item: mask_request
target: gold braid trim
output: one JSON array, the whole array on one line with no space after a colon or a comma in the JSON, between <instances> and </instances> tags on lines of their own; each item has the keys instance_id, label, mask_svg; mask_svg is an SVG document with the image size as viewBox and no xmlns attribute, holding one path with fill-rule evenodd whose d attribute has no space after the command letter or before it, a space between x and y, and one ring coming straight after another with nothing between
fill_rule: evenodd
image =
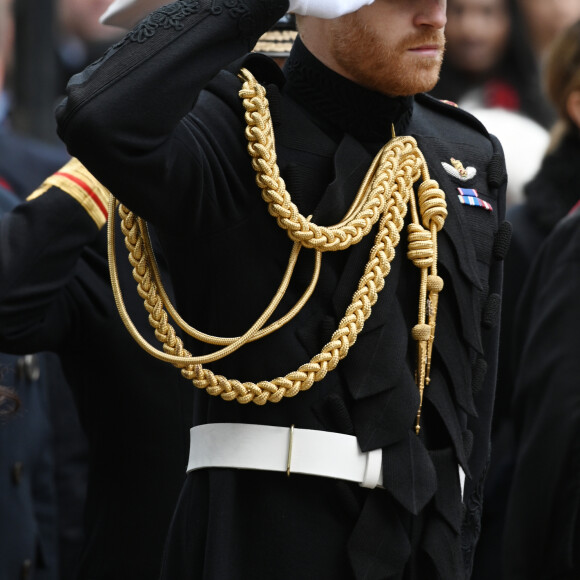
<instances>
[{"instance_id":1,"label":"gold braid trim","mask_svg":"<svg viewBox=\"0 0 580 580\"><path fill-rule=\"evenodd\" d=\"M262 192L263 199L267 202L269 213L276 218L279 226L287 231L290 238L308 248L314 248L320 251L332 251L343 250L360 241L378 220L384 207L384 197L381 193L392 185L394 174L389 175L390 182L375 181L375 187L369 191L366 185L373 172L368 173L349 212L341 223L330 227L316 225L303 216L292 201L279 172L275 148L273 128L268 105L265 88L259 85L247 69L242 69L240 77L245 80L240 95L246 110L245 117L247 125L245 133L248 141L248 151L252 158L252 166L257 173L256 181Z\"/></svg>"},{"instance_id":2,"label":"gold braid trim","mask_svg":"<svg viewBox=\"0 0 580 580\"><path fill-rule=\"evenodd\" d=\"M160 280L144 222L124 206L119 204L121 223L135 279L157 339L163 344L163 351L154 348L141 337L129 318L123 304L117 276L114 249L114 198L110 201L109 240L109 260L113 290L123 322L142 347L155 357L173 364L197 387L223 399L262 405L296 395L321 380L345 358L369 316L388 275L409 205L411 210L408 257L422 270L419 303L419 320L412 333L418 344L417 381L421 395L416 428L418 434L424 387L428 384L438 296L444 283L437 273L437 233L443 226L447 213L444 194L430 177L425 159L413 137L395 137L379 151L368 172L350 209L341 223L330 227L318 226L300 214L291 200L277 168L274 137L265 91L247 70L243 70L244 86L240 92L246 111L248 147L258 184L270 212L295 243L286 276L291 275L291 263L300 246L317 249L317 253L344 249L359 241L378 220L379 226L363 275L342 320L328 343L311 360L287 375L254 383L225 378L202 366L208 357L193 357L185 348L168 320L165 308L168 301ZM213 344L241 345L264 335L266 330L261 330L267 319L269 308L243 337L215 340ZM418 194L422 224L419 220L413 186L420 177L422 181ZM220 352L209 356L216 360L226 355ZM278 321L272 331L285 323ZM207 336L196 331L206 343ZM278 292L285 291L284 281Z\"/></svg>"},{"instance_id":3,"label":"gold braid trim","mask_svg":"<svg viewBox=\"0 0 580 580\"><path fill-rule=\"evenodd\" d=\"M271 30L263 34L259 39L253 49L253 52L278 53L289 53L297 36L297 31L291 30Z\"/></svg>"},{"instance_id":4,"label":"gold braid trim","mask_svg":"<svg viewBox=\"0 0 580 580\"><path fill-rule=\"evenodd\" d=\"M78 159L72 158L61 169L45 179L41 186L28 196L27 200L29 201L42 195L52 187L56 187L74 198L86 211L100 230L107 222L107 208L111 194L82 164Z\"/></svg>"}]
</instances>

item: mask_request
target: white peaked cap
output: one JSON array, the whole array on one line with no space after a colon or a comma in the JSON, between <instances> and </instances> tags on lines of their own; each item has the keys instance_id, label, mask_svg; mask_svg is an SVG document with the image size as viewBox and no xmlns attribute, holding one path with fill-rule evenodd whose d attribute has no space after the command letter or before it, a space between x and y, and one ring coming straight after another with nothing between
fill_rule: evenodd
<instances>
[{"instance_id":1,"label":"white peaked cap","mask_svg":"<svg viewBox=\"0 0 580 580\"><path fill-rule=\"evenodd\" d=\"M99 19L102 24L123 28L128 30L132 28L150 13L156 9L171 2L171 0L113 0L113 1Z\"/></svg>"}]
</instances>

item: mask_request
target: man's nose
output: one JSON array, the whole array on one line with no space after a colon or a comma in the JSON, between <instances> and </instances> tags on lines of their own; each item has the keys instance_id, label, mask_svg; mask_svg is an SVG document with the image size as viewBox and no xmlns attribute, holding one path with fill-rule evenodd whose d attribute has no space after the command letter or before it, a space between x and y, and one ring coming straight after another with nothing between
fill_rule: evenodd
<instances>
[{"instance_id":1,"label":"man's nose","mask_svg":"<svg viewBox=\"0 0 580 580\"><path fill-rule=\"evenodd\" d=\"M427 26L438 29L444 28L447 21L446 12L446 0L419 0L419 6L414 20L415 26Z\"/></svg>"}]
</instances>

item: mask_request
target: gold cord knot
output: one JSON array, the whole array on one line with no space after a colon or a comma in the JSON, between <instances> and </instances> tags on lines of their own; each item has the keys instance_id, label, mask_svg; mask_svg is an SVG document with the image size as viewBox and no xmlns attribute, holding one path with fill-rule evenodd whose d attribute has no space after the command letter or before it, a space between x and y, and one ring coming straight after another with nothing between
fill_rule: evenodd
<instances>
[{"instance_id":1,"label":"gold cord knot","mask_svg":"<svg viewBox=\"0 0 580 580\"><path fill-rule=\"evenodd\" d=\"M413 327L412 332L412 336L414 340L418 342L423 341L428 341L431 336L432 330L430 324L418 324Z\"/></svg>"},{"instance_id":2,"label":"gold cord knot","mask_svg":"<svg viewBox=\"0 0 580 580\"><path fill-rule=\"evenodd\" d=\"M422 209L422 222L425 228L430 230L434 225L437 231L441 230L448 215L444 192L439 188L438 183L434 180L426 180L420 185L418 193L419 204Z\"/></svg>"},{"instance_id":3,"label":"gold cord knot","mask_svg":"<svg viewBox=\"0 0 580 580\"><path fill-rule=\"evenodd\" d=\"M429 275L427 279L427 290L430 292L440 293L444 287L444 283L443 279L439 276L433 275Z\"/></svg>"},{"instance_id":4,"label":"gold cord knot","mask_svg":"<svg viewBox=\"0 0 580 580\"><path fill-rule=\"evenodd\" d=\"M418 224L411 223L408 227L408 248L407 257L419 268L428 268L432 266L434 254L434 246L431 233Z\"/></svg>"}]
</instances>

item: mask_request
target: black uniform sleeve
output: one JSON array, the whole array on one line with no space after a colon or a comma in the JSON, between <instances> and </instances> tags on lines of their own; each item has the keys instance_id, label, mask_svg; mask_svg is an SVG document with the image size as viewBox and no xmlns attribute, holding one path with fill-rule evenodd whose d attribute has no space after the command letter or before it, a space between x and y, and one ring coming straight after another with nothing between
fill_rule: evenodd
<instances>
[{"instance_id":1,"label":"black uniform sleeve","mask_svg":"<svg viewBox=\"0 0 580 580\"><path fill-rule=\"evenodd\" d=\"M60 343L68 338L76 317L74 301L69 300L67 285L74 276L77 264L85 247L97 241L106 219L105 190L97 194L87 181L81 181L80 174L73 172L68 164L61 170L64 176L59 187L58 173L49 177L41 187L26 201L4 216L0 222L0 351L19 354L47 350L57 350Z\"/></svg>"},{"instance_id":2,"label":"black uniform sleeve","mask_svg":"<svg viewBox=\"0 0 580 580\"><path fill-rule=\"evenodd\" d=\"M67 88L67 97L57 110L58 131L71 153L80 159L98 179L120 199L140 215L154 222L177 207L184 208L178 197L203 190L205 147L200 146L199 133L203 131L185 120L204 86L223 68L253 48L259 36L288 10L288 0L180 0L156 10L135 27L122 41L111 47L101 59L71 79Z\"/></svg>"}]
</instances>

